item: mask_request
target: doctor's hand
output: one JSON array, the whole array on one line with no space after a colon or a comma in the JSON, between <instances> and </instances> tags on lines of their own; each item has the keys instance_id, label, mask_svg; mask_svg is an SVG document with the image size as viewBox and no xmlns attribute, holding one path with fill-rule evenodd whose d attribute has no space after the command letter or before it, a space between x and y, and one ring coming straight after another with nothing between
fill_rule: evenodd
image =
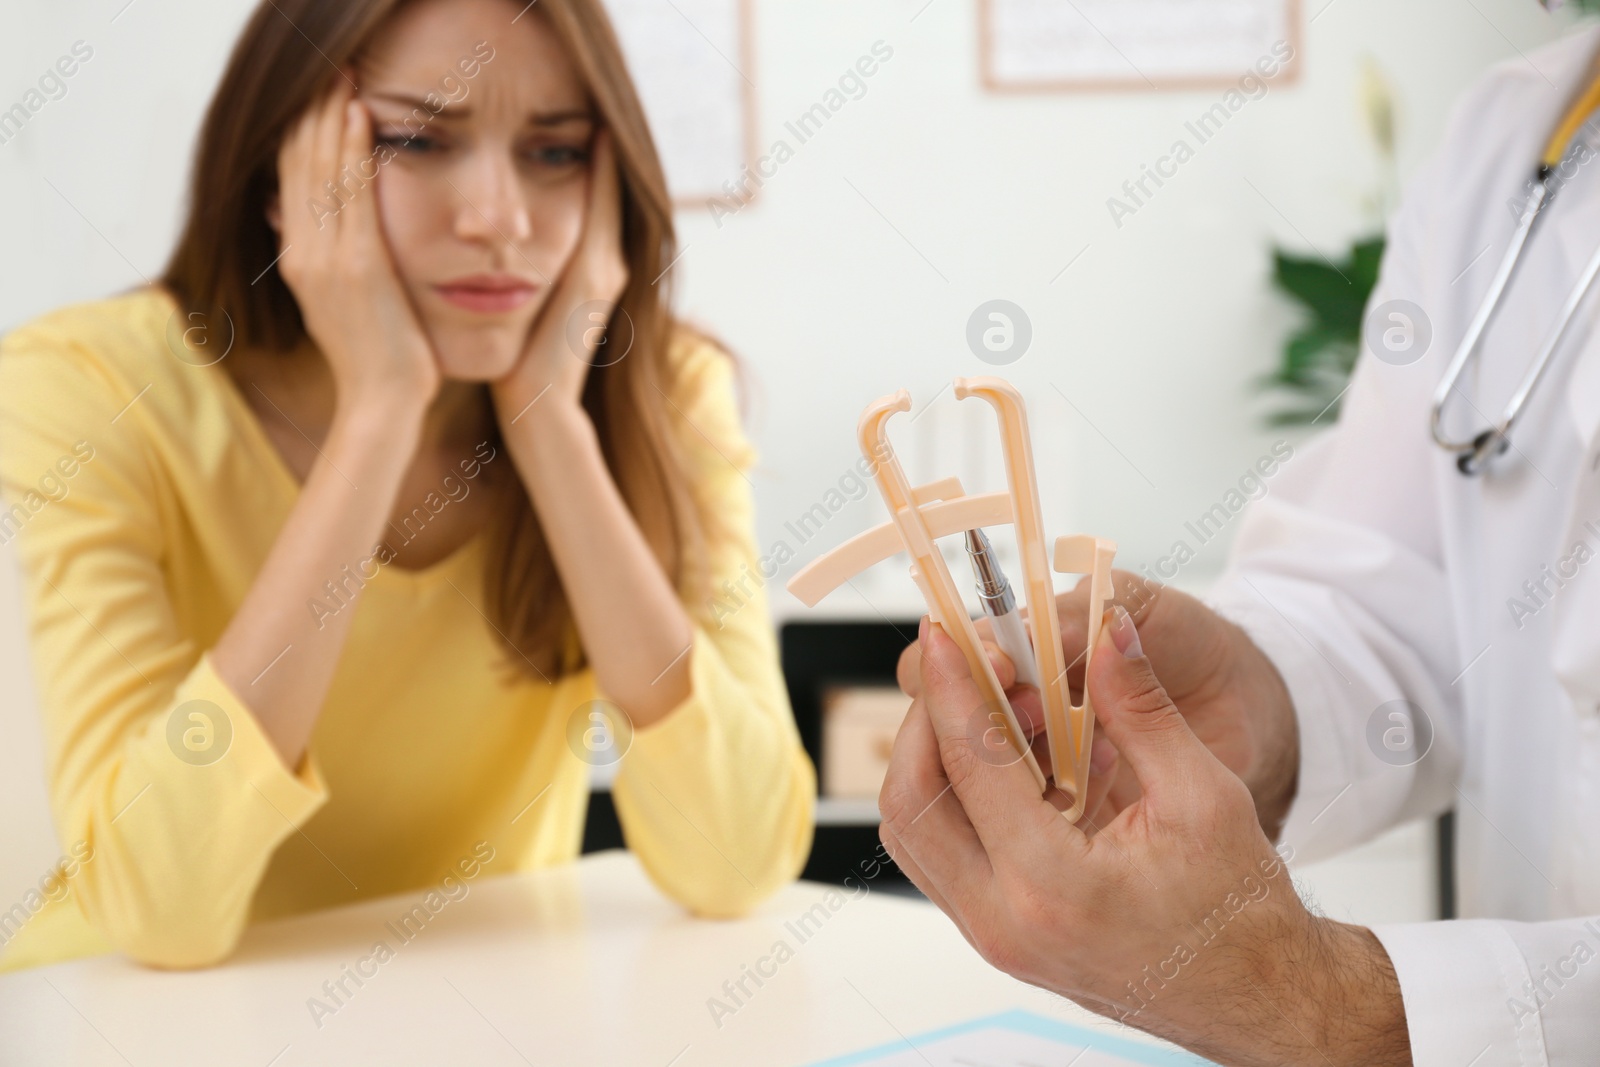
<instances>
[{"instance_id":1,"label":"doctor's hand","mask_svg":"<svg viewBox=\"0 0 1600 1067\"><path fill-rule=\"evenodd\" d=\"M880 800L883 842L897 863L992 965L1029 982L1226 1064L1410 1063L1399 987L1383 947L1369 931L1310 915L1296 895L1286 867L1258 824L1254 802L1243 782L1201 742L1157 679L1126 611L1110 612L1086 680L1101 727L1139 787L1138 795L1092 837L1057 813L1020 763L988 760L971 725L983 699L958 648L940 627L924 622L919 693L899 733Z\"/></svg>"},{"instance_id":2,"label":"doctor's hand","mask_svg":"<svg viewBox=\"0 0 1600 1067\"><path fill-rule=\"evenodd\" d=\"M1298 728L1291 699L1277 669L1241 628L1220 616L1195 597L1126 571L1113 572L1114 601L1130 612L1154 670L1191 729L1218 760L1246 783L1256 804L1258 819L1268 836L1276 840L1294 795L1299 761ZM1081 688L1090 583L1087 578L1057 599L1063 648L1072 686ZM1123 763L1114 768L1105 806L1094 815L1097 821L1111 818L1140 795L1137 779Z\"/></svg>"},{"instance_id":3,"label":"doctor's hand","mask_svg":"<svg viewBox=\"0 0 1600 1067\"><path fill-rule=\"evenodd\" d=\"M1113 571L1113 601L1129 612L1137 625L1142 648L1192 731L1220 762L1244 781L1254 798L1261 827L1275 840L1294 794L1300 745L1292 703L1276 668L1241 629L1216 614L1196 598L1125 571ZM1098 732L1094 744L1090 799L1082 825L1089 828L1103 826L1140 797L1140 784L1111 741ZM1075 700L1082 691L1090 580L1086 579L1056 598L1063 651ZM921 641L903 652L897 673L902 690L915 698L921 691ZM992 641L987 619L975 623L1003 680L1012 675L1012 667ZM1020 719L1041 717L1036 690L1022 690L1011 696Z\"/></svg>"}]
</instances>

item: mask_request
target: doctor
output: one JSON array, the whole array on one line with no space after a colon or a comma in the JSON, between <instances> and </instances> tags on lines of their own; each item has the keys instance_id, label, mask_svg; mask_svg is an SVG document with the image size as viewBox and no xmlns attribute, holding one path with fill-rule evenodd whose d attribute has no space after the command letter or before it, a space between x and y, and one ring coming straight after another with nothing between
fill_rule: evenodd
<instances>
[{"instance_id":1,"label":"doctor","mask_svg":"<svg viewBox=\"0 0 1600 1067\"><path fill-rule=\"evenodd\" d=\"M1089 815L1075 828L1039 798L1022 766L987 757L966 739L978 695L955 644L934 625L901 658L901 683L916 699L898 738L882 798L884 840L910 876L994 965L1225 1064L1579 1065L1600 1062L1600 360L1595 298L1584 302L1509 432L1510 445L1467 475L1429 429L1434 397L1510 246L1545 144L1595 82L1600 31L1590 29L1496 68L1460 103L1438 156L1416 179L1392 227L1363 352L1336 429L1303 451L1241 528L1230 569L1207 604L1126 576L1086 680L1101 726ZM1600 243L1600 166L1580 131L1495 318L1446 397L1439 436L1467 442L1500 419ZM1461 920L1361 928L1310 914L1292 891L1282 860L1325 857L1403 822L1455 809ZM1083 652L1083 591L1059 599L1068 660Z\"/></svg>"}]
</instances>

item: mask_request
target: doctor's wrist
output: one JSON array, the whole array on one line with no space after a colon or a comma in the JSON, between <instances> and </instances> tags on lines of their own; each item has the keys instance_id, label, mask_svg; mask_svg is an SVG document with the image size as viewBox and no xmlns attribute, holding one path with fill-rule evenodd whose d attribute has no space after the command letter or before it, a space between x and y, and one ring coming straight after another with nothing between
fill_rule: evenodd
<instances>
[{"instance_id":1,"label":"doctor's wrist","mask_svg":"<svg viewBox=\"0 0 1600 1067\"><path fill-rule=\"evenodd\" d=\"M1235 646L1236 691L1245 706L1253 752L1248 768L1241 776L1255 801L1260 825L1270 841L1277 842L1297 790L1300 753L1298 726L1292 698L1277 668L1243 629L1231 625Z\"/></svg>"},{"instance_id":2,"label":"doctor's wrist","mask_svg":"<svg viewBox=\"0 0 1600 1067\"><path fill-rule=\"evenodd\" d=\"M1294 1062L1308 1064L1359 1064L1374 1067L1412 1067L1409 1036L1398 978L1384 946L1368 928L1315 916L1311 928L1317 946L1298 1026L1316 1050L1306 1049L1306 1055Z\"/></svg>"},{"instance_id":3,"label":"doctor's wrist","mask_svg":"<svg viewBox=\"0 0 1600 1067\"><path fill-rule=\"evenodd\" d=\"M1369 929L1310 914L1296 898L1270 922L1255 923L1253 933L1237 941L1222 968L1233 971L1225 985L1214 979L1211 988L1231 990L1229 998L1208 1000L1209 1026L1187 1017L1163 1035L1218 1062L1257 1067L1412 1067L1409 1038L1398 982L1385 950Z\"/></svg>"}]
</instances>

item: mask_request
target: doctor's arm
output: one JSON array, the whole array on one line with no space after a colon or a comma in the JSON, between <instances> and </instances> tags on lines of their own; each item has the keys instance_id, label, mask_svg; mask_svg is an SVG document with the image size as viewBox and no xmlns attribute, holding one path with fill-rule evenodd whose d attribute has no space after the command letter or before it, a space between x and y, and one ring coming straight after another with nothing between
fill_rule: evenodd
<instances>
[{"instance_id":1,"label":"doctor's arm","mask_svg":"<svg viewBox=\"0 0 1600 1067\"><path fill-rule=\"evenodd\" d=\"M1337 430L1293 459L1268 498L1258 503L1240 531L1230 572L1212 593L1211 604L1237 628L1279 671L1293 725L1295 773L1280 838L1300 861L1333 854L1400 823L1444 811L1455 800L1464 756L1462 713L1454 685L1476 650L1456 647L1453 598L1433 544L1436 500L1420 468L1434 450L1396 440L1404 433L1425 434L1426 396L1393 387L1402 368L1367 362L1357 374ZM1418 1065L1546 1064L1552 1067L1592 1062L1600 1029L1600 916L1536 923L1483 919L1374 926L1366 936L1383 952L1404 1004L1411 1055ZM1163 681L1176 640L1164 634L1146 645ZM1177 705L1225 763L1227 755L1179 698ZM1385 266L1392 294L1396 268Z\"/></svg>"},{"instance_id":2,"label":"doctor's arm","mask_svg":"<svg viewBox=\"0 0 1600 1067\"><path fill-rule=\"evenodd\" d=\"M1472 610L1454 595L1442 561L1439 490L1427 468L1449 460L1427 440L1428 396L1446 350L1412 365L1389 365L1366 357L1359 366L1336 429L1298 455L1268 498L1257 503L1240 530L1230 571L1211 595L1212 607L1244 630L1279 670L1289 695L1298 736L1297 778L1282 836L1304 860L1330 855L1404 822L1440 813L1456 803L1466 752L1460 682L1479 651L1456 640L1459 612ZM1483 919L1374 926L1402 990L1413 1056L1418 1064L1588 1064L1600 1042L1600 951L1600 916L1535 923ZM1415 218L1398 221L1374 302L1412 298L1437 307L1444 299L1419 267L1418 248L1439 245Z\"/></svg>"},{"instance_id":3,"label":"doctor's arm","mask_svg":"<svg viewBox=\"0 0 1600 1067\"><path fill-rule=\"evenodd\" d=\"M1481 646L1457 639L1478 605L1462 601L1446 574L1440 472L1451 461L1428 440L1428 407L1453 341L1448 323L1462 321L1477 299L1458 278L1474 244L1450 232L1462 219L1441 207L1468 151L1458 145L1418 176L1413 197L1395 220L1372 307L1403 299L1428 309L1440 334L1416 361L1380 361L1364 352L1333 431L1295 453L1240 528L1229 572L1210 596L1212 607L1241 629L1278 670L1289 698L1296 735L1295 780L1281 837L1302 861L1332 854L1404 822L1442 812L1456 802L1466 754L1461 690ZM1411 1054L1419 1065L1592 1063L1600 1032L1600 917L1529 923L1487 919L1374 926L1371 932L1393 968L1405 1007ZM1468 110L1447 141L1477 138ZM1158 675L1167 679L1166 648L1147 643ZM1454 471L1446 471L1445 485L1458 486ZM1446 250L1467 248L1459 260Z\"/></svg>"}]
</instances>

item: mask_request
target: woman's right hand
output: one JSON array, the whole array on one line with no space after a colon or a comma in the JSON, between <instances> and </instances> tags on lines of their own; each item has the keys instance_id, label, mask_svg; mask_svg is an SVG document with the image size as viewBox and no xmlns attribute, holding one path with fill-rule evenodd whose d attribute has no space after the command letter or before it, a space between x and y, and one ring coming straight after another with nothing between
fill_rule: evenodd
<instances>
[{"instance_id":1,"label":"woman's right hand","mask_svg":"<svg viewBox=\"0 0 1600 1067\"><path fill-rule=\"evenodd\" d=\"M281 254L277 268L297 300L308 333L328 361L336 383L338 408L346 412L371 402L392 411L395 404L420 415L437 393L441 379L437 360L397 274L379 223L371 118L347 78L340 77L329 92L297 121L278 153L279 192L277 217ZM337 199L326 186L344 181Z\"/></svg>"}]
</instances>

